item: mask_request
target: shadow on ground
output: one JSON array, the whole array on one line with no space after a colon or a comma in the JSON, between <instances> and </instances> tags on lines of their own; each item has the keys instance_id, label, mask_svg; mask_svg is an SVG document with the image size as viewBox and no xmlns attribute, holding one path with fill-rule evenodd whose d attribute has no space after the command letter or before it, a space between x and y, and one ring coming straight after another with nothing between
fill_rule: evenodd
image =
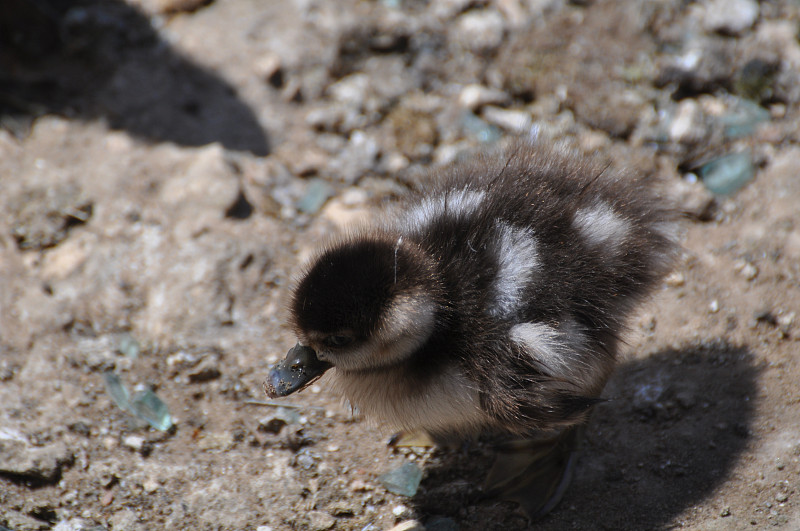
<instances>
[{"instance_id":1,"label":"shadow on ground","mask_svg":"<svg viewBox=\"0 0 800 531\"><path fill-rule=\"evenodd\" d=\"M657 353L645 359L625 363L619 369L604 393L609 401L597 407L573 484L561 504L534 528L545 530L586 529L653 529L667 527L682 512L703 500L729 476L748 441L754 408L758 372L749 349L718 340ZM441 455L440 462L429 467L419 492L412 502L425 519L442 516L454 519L461 529L526 529L526 522L515 514L513 505L481 499L480 485L492 459L485 447L474 446L463 451Z\"/></svg>"},{"instance_id":2,"label":"shadow on ground","mask_svg":"<svg viewBox=\"0 0 800 531\"><path fill-rule=\"evenodd\" d=\"M266 155L269 150L268 138L250 108L239 99L233 87L216 75L184 57L159 37L146 16L121 0L1 0L0 5L0 125L21 136L25 134L34 118L44 114L54 113L87 120L102 118L112 127L152 141L169 141L189 147L219 142L229 149L252 152L257 155Z\"/></svg>"}]
</instances>

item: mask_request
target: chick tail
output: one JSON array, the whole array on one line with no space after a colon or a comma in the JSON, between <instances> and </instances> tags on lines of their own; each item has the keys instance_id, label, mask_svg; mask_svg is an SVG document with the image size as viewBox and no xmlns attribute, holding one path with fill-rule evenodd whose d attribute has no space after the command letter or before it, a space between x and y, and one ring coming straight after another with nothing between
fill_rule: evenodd
<instances>
[{"instance_id":1,"label":"chick tail","mask_svg":"<svg viewBox=\"0 0 800 531\"><path fill-rule=\"evenodd\" d=\"M585 423L565 429L553 437L542 439L518 439L498 445L495 461L487 476L484 486L485 493L490 496L516 502L530 520L535 521L545 516L560 502L571 482L585 430Z\"/></svg>"}]
</instances>

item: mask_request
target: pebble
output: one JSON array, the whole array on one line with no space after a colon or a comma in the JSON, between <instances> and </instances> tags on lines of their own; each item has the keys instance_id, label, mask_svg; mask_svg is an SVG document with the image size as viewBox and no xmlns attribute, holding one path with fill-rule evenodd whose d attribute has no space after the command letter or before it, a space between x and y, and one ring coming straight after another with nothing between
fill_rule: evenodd
<instances>
[{"instance_id":1,"label":"pebble","mask_svg":"<svg viewBox=\"0 0 800 531\"><path fill-rule=\"evenodd\" d=\"M407 520L397 524L387 531L426 531L426 529L419 521L415 520Z\"/></svg>"},{"instance_id":2,"label":"pebble","mask_svg":"<svg viewBox=\"0 0 800 531\"><path fill-rule=\"evenodd\" d=\"M703 25L708 31L718 32L735 35L741 33L745 30L753 26L759 15L759 7L757 2L753 0L710 0L706 5L703 21Z\"/></svg>"},{"instance_id":3,"label":"pebble","mask_svg":"<svg viewBox=\"0 0 800 531\"><path fill-rule=\"evenodd\" d=\"M696 100L691 99L687 99L679 103L668 126L668 134L671 141L676 142L691 144L702 141L708 134L708 129L705 122L704 115L700 106Z\"/></svg>"},{"instance_id":4,"label":"pebble","mask_svg":"<svg viewBox=\"0 0 800 531\"><path fill-rule=\"evenodd\" d=\"M335 516L352 516L356 514L356 510L352 504L346 501L338 501L331 504L328 508L329 513Z\"/></svg>"},{"instance_id":5,"label":"pebble","mask_svg":"<svg viewBox=\"0 0 800 531\"><path fill-rule=\"evenodd\" d=\"M716 313L719 311L720 307L719 301L715 299L710 302L709 307L709 312L712 313Z\"/></svg>"},{"instance_id":6,"label":"pebble","mask_svg":"<svg viewBox=\"0 0 800 531\"><path fill-rule=\"evenodd\" d=\"M780 493L776 494L775 499L777 502L782 503L786 502L788 499L788 494L786 493Z\"/></svg>"},{"instance_id":7,"label":"pebble","mask_svg":"<svg viewBox=\"0 0 800 531\"><path fill-rule=\"evenodd\" d=\"M219 365L219 361L216 356L209 356L204 359L187 374L190 383L198 383L205 382L219 378L222 374Z\"/></svg>"},{"instance_id":8,"label":"pebble","mask_svg":"<svg viewBox=\"0 0 800 531\"><path fill-rule=\"evenodd\" d=\"M749 281L755 279L758 275L759 271L757 267L753 264L749 262L745 261L738 261L734 266L734 270L738 272L742 277Z\"/></svg>"},{"instance_id":9,"label":"pebble","mask_svg":"<svg viewBox=\"0 0 800 531\"><path fill-rule=\"evenodd\" d=\"M198 449L209 451L226 451L234 447L234 437L232 433L228 431L223 431L221 432L213 432L205 434L198 442Z\"/></svg>"},{"instance_id":10,"label":"pebble","mask_svg":"<svg viewBox=\"0 0 800 531\"><path fill-rule=\"evenodd\" d=\"M518 134L522 134L530 132L533 122L529 113L522 111L510 110L492 106L488 106L483 109L482 114L483 118L489 123L512 133Z\"/></svg>"},{"instance_id":11,"label":"pebble","mask_svg":"<svg viewBox=\"0 0 800 531\"><path fill-rule=\"evenodd\" d=\"M473 10L459 16L453 29L455 40L464 48L478 53L492 50L502 43L505 31L505 21L499 12L492 10Z\"/></svg>"},{"instance_id":12,"label":"pebble","mask_svg":"<svg viewBox=\"0 0 800 531\"><path fill-rule=\"evenodd\" d=\"M327 513L320 511L309 511L307 515L309 519L309 524L308 529L311 531L324 531L333 527L336 522L336 518Z\"/></svg>"},{"instance_id":13,"label":"pebble","mask_svg":"<svg viewBox=\"0 0 800 531\"><path fill-rule=\"evenodd\" d=\"M143 451L146 445L146 440L144 437L137 435L127 435L122 438L122 445L135 451L139 452Z\"/></svg>"},{"instance_id":14,"label":"pebble","mask_svg":"<svg viewBox=\"0 0 800 531\"><path fill-rule=\"evenodd\" d=\"M750 152L744 150L743 152L731 153L711 161L702 166L699 170L699 174L704 185L713 193L717 195L731 195L747 184L755 176L755 170Z\"/></svg>"},{"instance_id":15,"label":"pebble","mask_svg":"<svg viewBox=\"0 0 800 531\"><path fill-rule=\"evenodd\" d=\"M73 452L63 443L59 442L40 447L36 447L20 441L7 439L0 439L0 473L29 478L49 483L57 481L61 475L62 468L74 460Z\"/></svg>"},{"instance_id":16,"label":"pebble","mask_svg":"<svg viewBox=\"0 0 800 531\"><path fill-rule=\"evenodd\" d=\"M665 279L665 284L670 287L682 287L685 283L685 278L684 274L678 271L674 271L668 275Z\"/></svg>"},{"instance_id":17,"label":"pebble","mask_svg":"<svg viewBox=\"0 0 800 531\"><path fill-rule=\"evenodd\" d=\"M458 98L458 101L460 105L474 111L486 105L495 105L507 103L510 99L508 94L500 90L489 88L482 85L475 84L471 84L462 88Z\"/></svg>"}]
</instances>

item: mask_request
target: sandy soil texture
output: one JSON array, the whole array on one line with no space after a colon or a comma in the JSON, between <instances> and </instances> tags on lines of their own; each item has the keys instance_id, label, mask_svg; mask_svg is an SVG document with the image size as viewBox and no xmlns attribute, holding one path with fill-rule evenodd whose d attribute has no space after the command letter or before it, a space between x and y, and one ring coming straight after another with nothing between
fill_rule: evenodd
<instances>
[{"instance_id":1,"label":"sandy soil texture","mask_svg":"<svg viewBox=\"0 0 800 531\"><path fill-rule=\"evenodd\" d=\"M800 108L800 4L787 0L438 0L291 0L280 2L248 0L3 0L0 10L0 526L17 531L48 529L341 530L429 529L498 530L527 528L514 506L484 498L480 487L489 456L478 443L455 450L391 449L385 445L391 430L362 420L326 388L325 381L276 405L265 405L261 384L270 366L294 344L283 306L292 277L320 240L354 221L370 216L434 168L513 136L535 132L539 138L661 180L686 216L681 238L684 251L676 270L632 322L623 358L594 415L573 486L559 507L532 529L800 529ZM170 410L175 427L163 433L116 405L106 385L110 373L140 397L154 392ZM423 470L422 482L412 498L387 491L378 477L409 462Z\"/></svg>"}]
</instances>

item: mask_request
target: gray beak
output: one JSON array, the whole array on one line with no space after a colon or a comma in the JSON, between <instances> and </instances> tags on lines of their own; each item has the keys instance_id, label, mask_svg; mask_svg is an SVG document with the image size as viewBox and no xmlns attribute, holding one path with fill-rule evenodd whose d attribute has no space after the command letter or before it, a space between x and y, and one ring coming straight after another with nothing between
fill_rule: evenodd
<instances>
[{"instance_id":1,"label":"gray beak","mask_svg":"<svg viewBox=\"0 0 800 531\"><path fill-rule=\"evenodd\" d=\"M308 386L333 365L318 358L314 350L309 347L298 345L289 350L285 359L279 362L272 367L268 376L264 383L265 393L271 398L284 397L301 390Z\"/></svg>"}]
</instances>

